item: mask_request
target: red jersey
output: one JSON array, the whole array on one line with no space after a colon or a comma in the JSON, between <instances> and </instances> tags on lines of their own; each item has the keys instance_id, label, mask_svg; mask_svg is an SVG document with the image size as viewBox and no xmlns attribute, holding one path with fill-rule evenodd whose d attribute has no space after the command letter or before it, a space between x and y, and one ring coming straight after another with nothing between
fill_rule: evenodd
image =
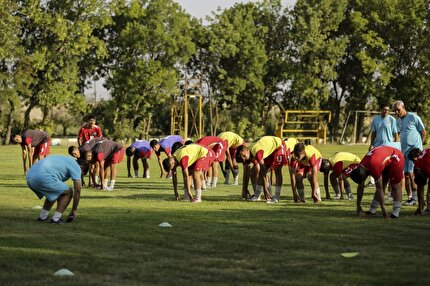
<instances>
[{"instance_id":1,"label":"red jersey","mask_svg":"<svg viewBox=\"0 0 430 286\"><path fill-rule=\"evenodd\" d=\"M91 139L98 137L102 137L102 132L99 126L97 125L95 125L90 127L86 126L81 127L79 131L78 138L82 139L83 144L85 142L86 142Z\"/></svg>"},{"instance_id":2,"label":"red jersey","mask_svg":"<svg viewBox=\"0 0 430 286\"><path fill-rule=\"evenodd\" d=\"M360 165L364 167L368 170L370 174L375 180L379 180L383 175L388 177L394 184L401 182L403 178L404 157L402 153L399 149L388 146L379 146L369 151L361 161Z\"/></svg>"},{"instance_id":3,"label":"red jersey","mask_svg":"<svg viewBox=\"0 0 430 286\"><path fill-rule=\"evenodd\" d=\"M422 171L422 173L426 178L430 178L430 146L422 151L421 155L419 156L414 164L415 168L416 168Z\"/></svg>"},{"instance_id":4,"label":"red jersey","mask_svg":"<svg viewBox=\"0 0 430 286\"><path fill-rule=\"evenodd\" d=\"M198 144L214 151L215 160L219 162L223 162L225 159L225 154L226 150L228 147L228 141L215 136L206 136L196 141L196 144Z\"/></svg>"}]
</instances>

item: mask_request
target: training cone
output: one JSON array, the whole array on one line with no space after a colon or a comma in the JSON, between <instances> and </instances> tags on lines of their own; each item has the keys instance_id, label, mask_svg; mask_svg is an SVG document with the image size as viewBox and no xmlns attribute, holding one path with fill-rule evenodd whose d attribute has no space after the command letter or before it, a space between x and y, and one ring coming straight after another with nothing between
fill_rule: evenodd
<instances>
[{"instance_id":1,"label":"training cone","mask_svg":"<svg viewBox=\"0 0 430 286\"><path fill-rule=\"evenodd\" d=\"M62 269L61 269L57 271L52 275L56 276L74 276L74 274L69 270L64 268Z\"/></svg>"},{"instance_id":2,"label":"training cone","mask_svg":"<svg viewBox=\"0 0 430 286\"><path fill-rule=\"evenodd\" d=\"M159 224L159 227L171 227L173 226L169 223L167 222L163 222Z\"/></svg>"},{"instance_id":3,"label":"training cone","mask_svg":"<svg viewBox=\"0 0 430 286\"><path fill-rule=\"evenodd\" d=\"M341 255L346 258L350 258L355 257L360 253L358 252L350 252L346 253L342 253Z\"/></svg>"}]
</instances>

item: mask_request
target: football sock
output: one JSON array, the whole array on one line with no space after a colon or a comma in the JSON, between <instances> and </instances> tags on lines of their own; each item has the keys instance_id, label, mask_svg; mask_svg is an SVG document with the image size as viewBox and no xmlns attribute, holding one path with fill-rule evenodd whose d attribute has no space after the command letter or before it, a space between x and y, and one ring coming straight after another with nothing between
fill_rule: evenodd
<instances>
[{"instance_id":1,"label":"football sock","mask_svg":"<svg viewBox=\"0 0 430 286\"><path fill-rule=\"evenodd\" d=\"M108 182L108 181L109 180L105 179L103 181L103 186L102 186L104 190L107 186Z\"/></svg>"},{"instance_id":2,"label":"football sock","mask_svg":"<svg viewBox=\"0 0 430 286\"><path fill-rule=\"evenodd\" d=\"M238 185L238 176L235 176L234 179L233 185Z\"/></svg>"},{"instance_id":3,"label":"football sock","mask_svg":"<svg viewBox=\"0 0 430 286\"><path fill-rule=\"evenodd\" d=\"M380 204L377 200L373 199L371 203L370 210L368 211L372 214L375 214L377 210L377 209L380 205Z\"/></svg>"},{"instance_id":4,"label":"football sock","mask_svg":"<svg viewBox=\"0 0 430 286\"><path fill-rule=\"evenodd\" d=\"M279 199L280 199L281 190L281 186L276 186L275 189L275 194L274 198Z\"/></svg>"},{"instance_id":5,"label":"football sock","mask_svg":"<svg viewBox=\"0 0 430 286\"><path fill-rule=\"evenodd\" d=\"M261 193L263 190L263 186L259 185L256 185L254 195L256 198L259 198L261 194Z\"/></svg>"},{"instance_id":6,"label":"football sock","mask_svg":"<svg viewBox=\"0 0 430 286\"><path fill-rule=\"evenodd\" d=\"M196 198L197 200L201 200L202 192L202 190L201 189L197 189L196 192Z\"/></svg>"},{"instance_id":7,"label":"football sock","mask_svg":"<svg viewBox=\"0 0 430 286\"><path fill-rule=\"evenodd\" d=\"M146 172L145 170L145 178L150 178L150 174L148 169Z\"/></svg>"},{"instance_id":8,"label":"football sock","mask_svg":"<svg viewBox=\"0 0 430 286\"><path fill-rule=\"evenodd\" d=\"M320 188L318 187L316 191L316 196L319 202L320 200L321 202L321 197Z\"/></svg>"},{"instance_id":9,"label":"football sock","mask_svg":"<svg viewBox=\"0 0 430 286\"><path fill-rule=\"evenodd\" d=\"M57 211L56 211L53 216L52 220L55 222L56 222L61 218L62 214L63 213L61 213Z\"/></svg>"},{"instance_id":10,"label":"football sock","mask_svg":"<svg viewBox=\"0 0 430 286\"><path fill-rule=\"evenodd\" d=\"M211 185L214 189L217 185L217 183L218 177L214 177L212 179L212 183Z\"/></svg>"},{"instance_id":11,"label":"football sock","mask_svg":"<svg viewBox=\"0 0 430 286\"><path fill-rule=\"evenodd\" d=\"M47 218L49 214L49 210L42 209L39 215L39 218L43 220L47 219Z\"/></svg>"},{"instance_id":12,"label":"football sock","mask_svg":"<svg viewBox=\"0 0 430 286\"><path fill-rule=\"evenodd\" d=\"M95 183L97 184L101 183L100 182L99 176L95 176Z\"/></svg>"},{"instance_id":13,"label":"football sock","mask_svg":"<svg viewBox=\"0 0 430 286\"><path fill-rule=\"evenodd\" d=\"M417 198L417 193L416 189L412 189L412 197L416 202Z\"/></svg>"},{"instance_id":14,"label":"football sock","mask_svg":"<svg viewBox=\"0 0 430 286\"><path fill-rule=\"evenodd\" d=\"M134 173L135 177L138 177L138 170L135 170Z\"/></svg>"},{"instance_id":15,"label":"football sock","mask_svg":"<svg viewBox=\"0 0 430 286\"><path fill-rule=\"evenodd\" d=\"M393 209L392 214L397 217L399 217L399 215L402 203L398 201L394 201L393 204Z\"/></svg>"},{"instance_id":16,"label":"football sock","mask_svg":"<svg viewBox=\"0 0 430 286\"><path fill-rule=\"evenodd\" d=\"M110 183L110 188L113 189L114 189L114 187L116 180L111 180Z\"/></svg>"},{"instance_id":17,"label":"football sock","mask_svg":"<svg viewBox=\"0 0 430 286\"><path fill-rule=\"evenodd\" d=\"M304 202L305 200L305 196L304 189L298 189L298 193L300 200Z\"/></svg>"}]
</instances>

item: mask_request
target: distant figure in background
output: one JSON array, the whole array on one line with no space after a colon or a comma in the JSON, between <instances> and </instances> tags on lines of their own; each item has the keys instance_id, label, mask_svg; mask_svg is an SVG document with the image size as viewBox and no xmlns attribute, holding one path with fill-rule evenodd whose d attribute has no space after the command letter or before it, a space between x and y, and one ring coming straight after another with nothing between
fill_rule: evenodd
<instances>
[{"instance_id":1,"label":"distant figure in background","mask_svg":"<svg viewBox=\"0 0 430 286\"><path fill-rule=\"evenodd\" d=\"M102 184L101 189L109 191L113 191L116 180L117 172L116 166L123 160L124 153L124 149L122 145L114 141L110 140L102 140L96 144L92 150L88 158L88 162L93 162L97 161L100 166L100 176ZM110 170L110 186L108 187L108 175L108 170Z\"/></svg>"},{"instance_id":2,"label":"distant figure in background","mask_svg":"<svg viewBox=\"0 0 430 286\"><path fill-rule=\"evenodd\" d=\"M326 199L331 199L328 188L328 182L329 180L335 192L335 199L344 199L345 189L349 200L353 200L353 196L350 185L347 179L350 175L350 172L360 163L361 159L357 155L347 152L337 152L329 157L328 159L323 159L320 170L324 175L324 186L326 194Z\"/></svg>"},{"instance_id":3,"label":"distant figure in background","mask_svg":"<svg viewBox=\"0 0 430 286\"><path fill-rule=\"evenodd\" d=\"M67 223L75 220L77 216L77 211L80 199L81 187L81 169L77 162L72 158L60 155L52 155L38 162L31 167L26 176L27 184L30 189L37 195L39 199L46 198L42 209L38 217L37 221L47 221L49 212L55 202L57 202L57 207L50 223L63 223L61 217L73 197L73 204L72 209L67 219ZM64 182L71 178L75 187L71 188Z\"/></svg>"},{"instance_id":4,"label":"distant figure in background","mask_svg":"<svg viewBox=\"0 0 430 286\"><path fill-rule=\"evenodd\" d=\"M166 175L166 177L170 177L168 172L167 175L164 171L162 164L161 156L161 152L163 152L168 156L166 157L171 157L172 153L173 153L172 149L173 145L177 142L184 143L184 141L182 137L178 135L171 135L166 137L165 137L158 141L154 139L150 141L150 145L151 147L154 151L157 157L160 169L160 178L161 178L166 174Z\"/></svg>"},{"instance_id":5,"label":"distant figure in background","mask_svg":"<svg viewBox=\"0 0 430 286\"><path fill-rule=\"evenodd\" d=\"M310 145L306 145L303 143L297 143L294 148L294 155L292 159L290 164L291 172L295 176L291 176L291 185L293 190L294 202L305 202L305 196L303 180L305 176L308 178L312 190L311 193L314 203L318 203L321 202L321 196L320 189L318 181L318 173L320 169L322 160L321 154L314 146Z\"/></svg>"},{"instance_id":6,"label":"distant figure in background","mask_svg":"<svg viewBox=\"0 0 430 286\"><path fill-rule=\"evenodd\" d=\"M381 113L373 118L371 125L371 140L369 150L379 146L385 146L392 142L396 142L399 141L399 137L397 127L396 119L389 114L390 110L390 104L383 104L379 107L381 108ZM370 177L369 183L367 187L375 187L375 181L373 177Z\"/></svg>"},{"instance_id":7,"label":"distant figure in background","mask_svg":"<svg viewBox=\"0 0 430 286\"><path fill-rule=\"evenodd\" d=\"M393 105L394 110L398 116L397 121L397 128L400 135L401 148L405 159L404 166L405 186L408 197L408 200L403 204L408 205L416 205L417 186L414 182L414 177L413 170L414 166L413 161L409 160L408 154L412 149L417 148L421 150L423 149L423 143L426 135L426 131L423 123L420 117L414 113L406 111L404 103L401 101L396 101Z\"/></svg>"},{"instance_id":8,"label":"distant figure in background","mask_svg":"<svg viewBox=\"0 0 430 286\"><path fill-rule=\"evenodd\" d=\"M238 185L239 166L236 160L236 151L238 147L244 144L244 139L234 132L226 131L219 134L216 136L228 142L228 147L226 150L226 155L225 170L222 165L224 164L220 163L223 173L225 180L224 184L230 184L230 170L233 175L233 185Z\"/></svg>"},{"instance_id":9,"label":"distant figure in background","mask_svg":"<svg viewBox=\"0 0 430 286\"><path fill-rule=\"evenodd\" d=\"M361 205L364 189L364 182L369 175L374 177L376 181L375 184L376 189L373 199L371 203L370 210L366 212L366 215L374 215L380 205L384 218L388 218L388 214L385 207L385 201L384 197L385 189L389 183L392 189L393 207L391 218L398 218L399 216L401 206L402 184L403 176L404 158L402 152L397 148L389 146L379 146L369 151L360 162L358 166L352 171L350 176L352 180L358 184L357 189L357 214L360 215L363 211Z\"/></svg>"},{"instance_id":10,"label":"distant figure in background","mask_svg":"<svg viewBox=\"0 0 430 286\"><path fill-rule=\"evenodd\" d=\"M50 149L51 139L48 133L44 131L38 130L26 130L20 135L15 135L13 141L21 145L22 150L22 154L24 174L26 174L29 168L35 163L45 157L50 153ZM27 158L28 160L28 167L27 164Z\"/></svg>"},{"instance_id":11,"label":"distant figure in background","mask_svg":"<svg viewBox=\"0 0 430 286\"><path fill-rule=\"evenodd\" d=\"M180 148L170 157L163 160L163 166L166 172L172 171L172 181L176 200L179 200L177 177L176 169L179 165L183 171L184 189L184 198L190 200L191 202L198 203L202 202L202 182L203 172L209 170L213 162L214 158L213 151L206 148L206 147L196 144L190 144ZM195 199L190 191L191 187L191 182L190 178L192 178L196 195Z\"/></svg>"},{"instance_id":12,"label":"distant figure in background","mask_svg":"<svg viewBox=\"0 0 430 286\"><path fill-rule=\"evenodd\" d=\"M152 149L149 142L145 140L140 140L133 143L128 147L126 148L127 164L127 176L132 177L130 170L130 161L133 156L133 161L134 177L139 177L138 173L139 167L138 160L141 159L142 165L144 170L143 174L143 178L150 178L149 167L147 160L151 157Z\"/></svg>"},{"instance_id":13,"label":"distant figure in background","mask_svg":"<svg viewBox=\"0 0 430 286\"><path fill-rule=\"evenodd\" d=\"M96 138L100 138L102 137L102 133L101 128L97 125L96 124L96 119L94 116L90 116L87 123L82 126L79 131L78 136L78 146L80 146L85 142L86 142L91 139Z\"/></svg>"},{"instance_id":14,"label":"distant figure in background","mask_svg":"<svg viewBox=\"0 0 430 286\"><path fill-rule=\"evenodd\" d=\"M430 147L428 147L422 151L417 148L412 149L408 154L410 160L414 161L414 171L415 183L417 184L418 206L415 215L422 214L430 215L430 193L428 188L426 199L424 199L424 186L428 183L430 176Z\"/></svg>"}]
</instances>

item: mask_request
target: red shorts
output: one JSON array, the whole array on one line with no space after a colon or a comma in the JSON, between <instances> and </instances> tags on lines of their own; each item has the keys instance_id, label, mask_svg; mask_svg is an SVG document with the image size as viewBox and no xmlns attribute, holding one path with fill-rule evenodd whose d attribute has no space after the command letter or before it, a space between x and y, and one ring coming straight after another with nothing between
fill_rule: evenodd
<instances>
[{"instance_id":1,"label":"red shorts","mask_svg":"<svg viewBox=\"0 0 430 286\"><path fill-rule=\"evenodd\" d=\"M297 173L302 174L300 175L310 174L312 169L312 166L304 165L299 162L293 161L295 162L296 172ZM319 171L321 166L322 160L322 158L318 158L320 159L317 159L317 174Z\"/></svg>"},{"instance_id":2,"label":"red shorts","mask_svg":"<svg viewBox=\"0 0 430 286\"><path fill-rule=\"evenodd\" d=\"M404 173L404 160L400 160L402 161L393 161L390 165L386 167L382 173L382 177L384 178L388 178L389 179L391 184L396 184L400 183L403 179Z\"/></svg>"},{"instance_id":3,"label":"red shorts","mask_svg":"<svg viewBox=\"0 0 430 286\"><path fill-rule=\"evenodd\" d=\"M264 163L266 168L271 169L269 168L275 169L276 167L286 165L288 161L287 159L287 155L285 143L283 140L282 144L283 145L274 151L274 152L264 159Z\"/></svg>"},{"instance_id":4,"label":"red shorts","mask_svg":"<svg viewBox=\"0 0 430 286\"><path fill-rule=\"evenodd\" d=\"M50 149L51 141L50 137L47 141L47 142L40 144L34 147L34 156L46 156L50 154Z\"/></svg>"},{"instance_id":5,"label":"red shorts","mask_svg":"<svg viewBox=\"0 0 430 286\"><path fill-rule=\"evenodd\" d=\"M125 150L123 147L122 149L114 153L113 154L112 156L105 161L105 167L107 167L111 165L112 164L120 164L118 163L122 162L124 156Z\"/></svg>"},{"instance_id":6,"label":"red shorts","mask_svg":"<svg viewBox=\"0 0 430 286\"><path fill-rule=\"evenodd\" d=\"M204 157L197 160L188 168L189 170L202 171L208 171L211 166L215 160L216 160L214 151L212 149L208 149L208 154Z\"/></svg>"},{"instance_id":7,"label":"red shorts","mask_svg":"<svg viewBox=\"0 0 430 286\"><path fill-rule=\"evenodd\" d=\"M214 151L215 161L220 162L221 162L225 161L226 157L225 154L228 147L228 145L227 141L223 141L219 143L212 147L213 153Z\"/></svg>"}]
</instances>

